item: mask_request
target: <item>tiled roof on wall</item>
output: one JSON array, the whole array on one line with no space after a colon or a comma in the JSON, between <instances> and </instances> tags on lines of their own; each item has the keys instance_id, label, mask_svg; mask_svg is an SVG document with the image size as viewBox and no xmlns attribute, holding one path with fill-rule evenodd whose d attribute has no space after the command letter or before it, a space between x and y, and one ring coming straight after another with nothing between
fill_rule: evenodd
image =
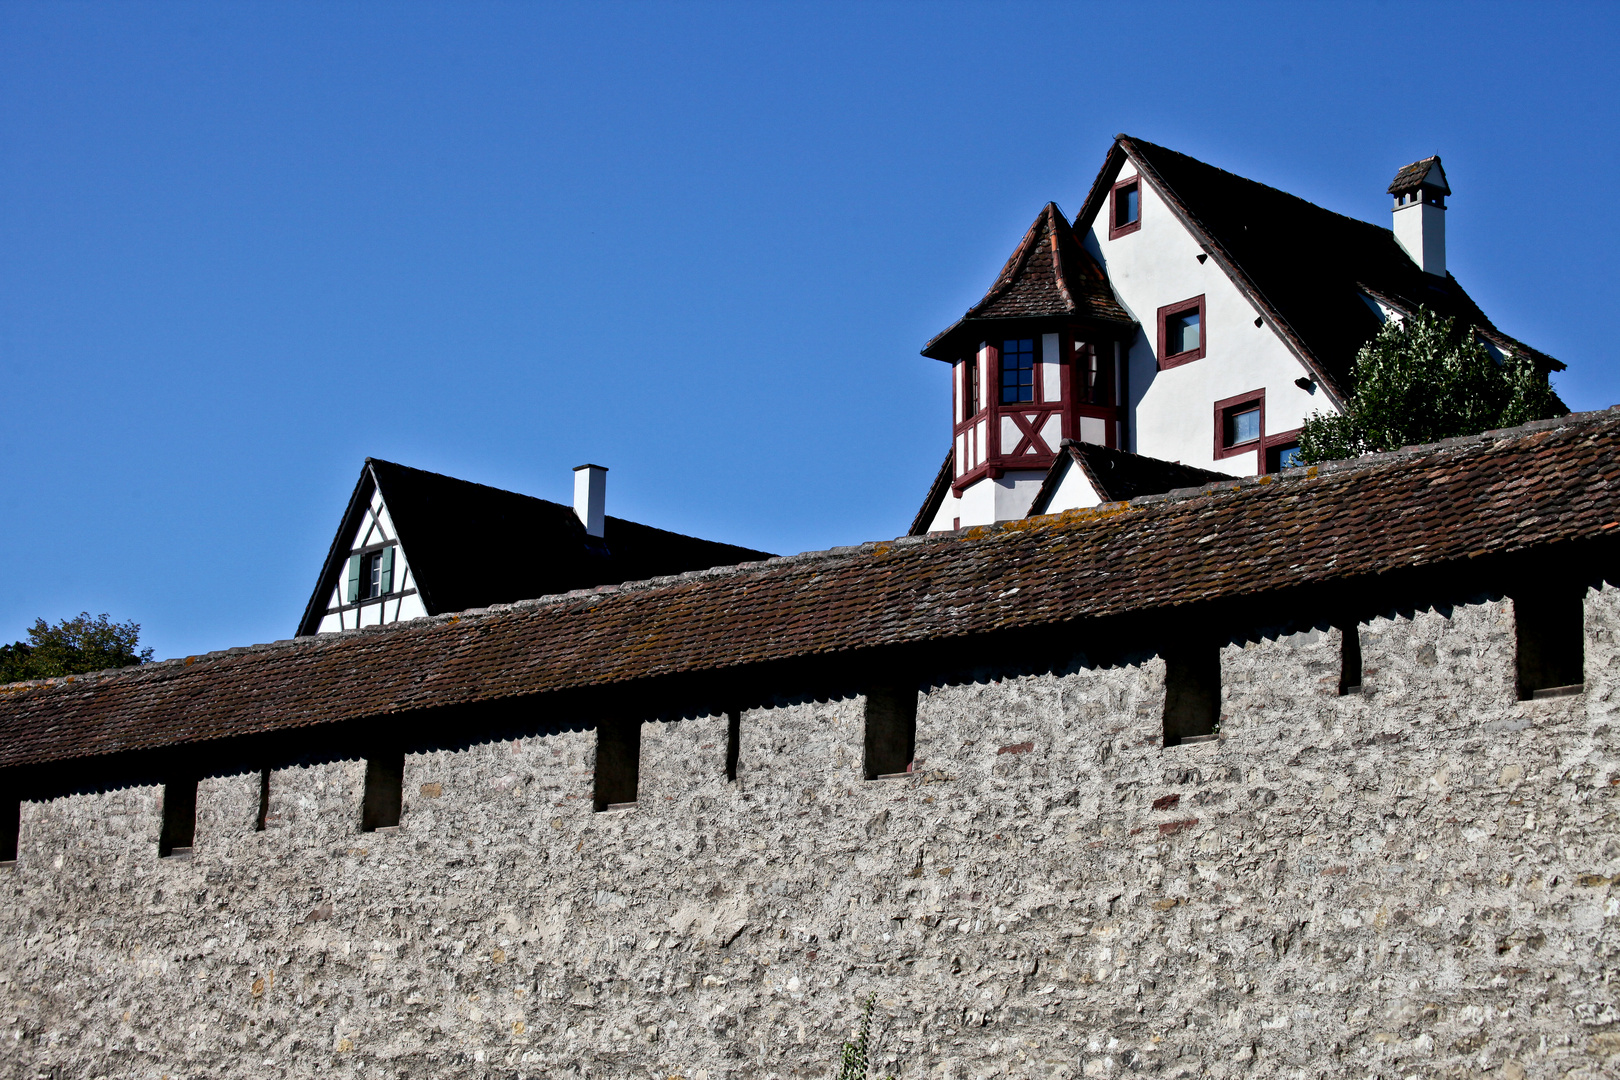
<instances>
[{"instance_id":1,"label":"tiled roof on wall","mask_svg":"<svg viewBox=\"0 0 1620 1080\"><path fill-rule=\"evenodd\" d=\"M1620 408L1344 463L961 532L870 544L520 603L504 608L241 649L92 676L0 688L0 768L400 715L421 709L620 684L680 673L735 671L761 663L1039 628L1424 568L1615 535L1620 522Z\"/></svg>"}]
</instances>

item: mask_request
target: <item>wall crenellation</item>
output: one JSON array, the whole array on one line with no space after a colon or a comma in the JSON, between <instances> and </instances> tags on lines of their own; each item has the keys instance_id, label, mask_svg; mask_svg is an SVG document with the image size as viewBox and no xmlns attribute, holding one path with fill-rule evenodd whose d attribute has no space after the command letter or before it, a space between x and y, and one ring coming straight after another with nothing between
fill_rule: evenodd
<instances>
[{"instance_id":1,"label":"wall crenellation","mask_svg":"<svg viewBox=\"0 0 1620 1080\"><path fill-rule=\"evenodd\" d=\"M741 711L734 782L725 776L733 723L724 712L642 724L636 806L593 813L597 739L585 716L536 714L530 735L406 755L399 827L361 832L365 762L341 759L273 770L263 832L258 772L201 780L194 847L188 858L158 858L162 788L149 785L23 804L20 861L0 879L3 1076L201 1077L234 1074L245 1061L266 1077L825 1077L866 993L878 994L880 1065L945 1080L998 1076L1605 1076L1620 1068L1620 1017L1606 971L1620 952L1615 691L1620 684L1620 591L1604 586L1585 602L1586 690L1577 696L1517 701L1513 602L1497 598L1379 617L1362 625L1363 689L1340 696L1341 630L1256 634L1221 647L1220 735L1211 742L1163 745L1166 661L1146 654L1101 664L1079 653L1057 671L977 668L918 696L913 774L867 782L864 700L814 691Z\"/></svg>"}]
</instances>

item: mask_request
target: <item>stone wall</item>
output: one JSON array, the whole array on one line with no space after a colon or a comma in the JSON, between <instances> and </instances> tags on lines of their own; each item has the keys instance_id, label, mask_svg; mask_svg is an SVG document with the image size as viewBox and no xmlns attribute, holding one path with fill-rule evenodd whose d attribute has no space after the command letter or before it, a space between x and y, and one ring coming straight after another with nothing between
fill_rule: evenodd
<instances>
[{"instance_id":1,"label":"stone wall","mask_svg":"<svg viewBox=\"0 0 1620 1080\"><path fill-rule=\"evenodd\" d=\"M1080 655L1062 672L974 671L921 697L915 773L905 779L862 781L862 699L791 697L741 715L737 781L725 779L728 719L720 714L644 725L638 807L593 814L591 717L536 715L532 737L407 757L404 816L397 831L359 832L362 761L274 771L263 832L257 773L203 781L191 857L157 858L161 789L143 787L24 804L20 861L0 874L0 1075L7 1077L657 1077L826 1077L866 995L876 994L877 1059L902 1077L1237 1076L1275 1077L1610 1076L1620 1069L1613 963L1619 942L1616 716L1620 592L1588 594L1586 694L1543 701L1514 700L1512 603L1493 599L1378 618L1362 627L1365 691L1340 697L1338 630L1238 640L1223 649L1223 722L1218 742L1162 747L1163 662L1149 654L1099 666Z\"/></svg>"}]
</instances>

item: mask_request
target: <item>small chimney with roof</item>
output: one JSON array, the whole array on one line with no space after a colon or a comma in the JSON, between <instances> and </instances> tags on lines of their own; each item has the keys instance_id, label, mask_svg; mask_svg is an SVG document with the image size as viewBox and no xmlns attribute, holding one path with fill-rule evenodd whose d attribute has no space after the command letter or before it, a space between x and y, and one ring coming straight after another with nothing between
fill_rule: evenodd
<instances>
[{"instance_id":1,"label":"small chimney with roof","mask_svg":"<svg viewBox=\"0 0 1620 1080\"><path fill-rule=\"evenodd\" d=\"M600 538L604 536L605 510L605 487L607 468L599 465L587 464L574 468L574 511L584 525L587 535Z\"/></svg>"},{"instance_id":2,"label":"small chimney with roof","mask_svg":"<svg viewBox=\"0 0 1620 1080\"><path fill-rule=\"evenodd\" d=\"M1394 196L1393 228L1394 236L1421 270L1441 277L1447 276L1445 240L1445 197L1451 193L1438 155L1437 155L1408 165L1399 170L1387 191Z\"/></svg>"}]
</instances>

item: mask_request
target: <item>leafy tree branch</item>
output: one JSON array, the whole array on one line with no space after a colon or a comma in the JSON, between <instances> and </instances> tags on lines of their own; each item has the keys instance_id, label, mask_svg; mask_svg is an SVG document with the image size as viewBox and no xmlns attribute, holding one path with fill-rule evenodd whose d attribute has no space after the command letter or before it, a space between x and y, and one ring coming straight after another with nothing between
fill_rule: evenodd
<instances>
[{"instance_id":1,"label":"leafy tree branch","mask_svg":"<svg viewBox=\"0 0 1620 1080\"><path fill-rule=\"evenodd\" d=\"M1376 337L1359 350L1354 367L1355 391L1343 416L1315 413L1303 425L1300 437L1301 456L1308 462L1338 459L1502 428L1562 415L1568 411L1549 385L1546 372L1529 356L1514 352L1498 363L1469 327L1422 309L1412 316L1387 322Z\"/></svg>"}]
</instances>

